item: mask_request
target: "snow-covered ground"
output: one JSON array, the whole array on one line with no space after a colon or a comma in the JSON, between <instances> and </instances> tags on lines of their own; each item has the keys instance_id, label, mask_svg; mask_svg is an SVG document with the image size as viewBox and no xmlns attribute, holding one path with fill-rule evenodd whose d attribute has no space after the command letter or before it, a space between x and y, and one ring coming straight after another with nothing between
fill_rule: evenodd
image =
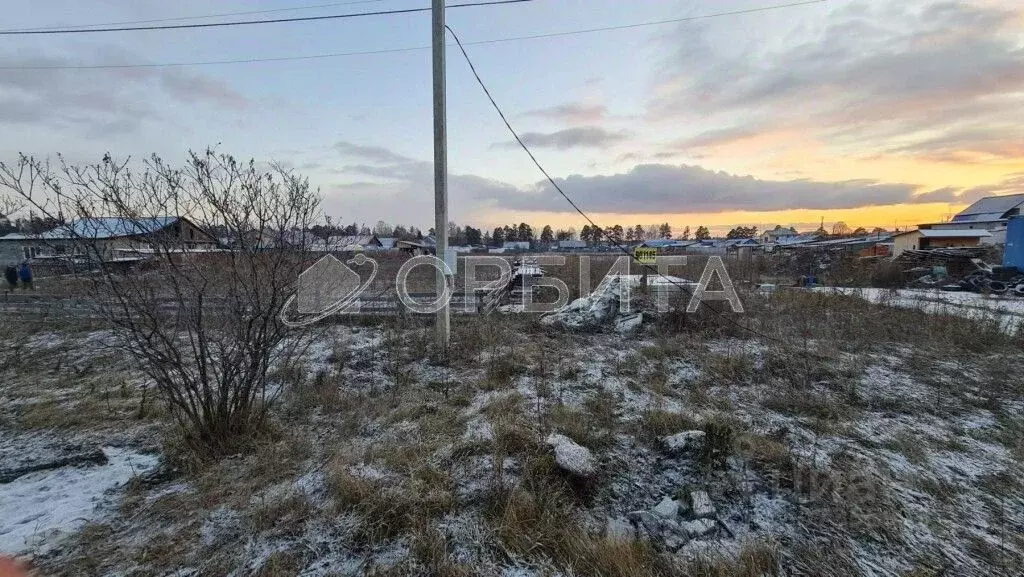
<instances>
[{"instance_id":1,"label":"snow-covered ground","mask_svg":"<svg viewBox=\"0 0 1024 577\"><path fill-rule=\"evenodd\" d=\"M1024 298L1004 297L968 292L945 291L937 289L896 289L825 287L815 287L814 291L857 296L874 303L897 307L918 309L933 314L950 314L978 320L997 321L1003 330L1013 335L1017 332L1024 321Z\"/></svg>"},{"instance_id":2,"label":"snow-covered ground","mask_svg":"<svg viewBox=\"0 0 1024 577\"><path fill-rule=\"evenodd\" d=\"M102 449L109 461L104 465L75 467L70 466L27 474L0 486L0 554L44 553L59 541L102 513L108 492L121 487L134 476L151 470L158 463L158 457L136 453L122 448L106 447Z\"/></svg>"},{"instance_id":3,"label":"snow-covered ground","mask_svg":"<svg viewBox=\"0 0 1024 577\"><path fill-rule=\"evenodd\" d=\"M644 546L679 566L700 557L734 559L750 544L769 543L781 574L904 577L909 575L1016 576L1024 566L1023 402L1002 369L1021 364L1019 348L999 333L992 351L952 350L932 334L889 334L885 343L844 342L831 330L790 347L753 338L694 332L672 333L649 327L631 336L541 329L523 318L495 316L456 322L451 363L442 367L430 353L430 326L334 326L307 352L304 381L285 389L274 414L274 436L249 453L234 455L132 490L124 507L122 486L133 474L155 467L156 457L108 448L109 465L34 473L0 487L0 552L34 551L43 571L98 574L332 575L401 574L556 576L618 573L559 558L558 544L604 547L611 526ZM91 440L147 434L139 423L139 395L121 387L108 396L78 375L93 338L36 337L48 347L85 347L59 369L0 380L0 426L25 426L12 441L0 437L0 468L23 452L45 453L35 438L53 402L95 411L96 420L71 423ZM543 468L559 460L543 440L561 434L592 455L592 464L569 480ZM667 446L664 438L698 430L728 447L726 457L714 464L702 450ZM946 306L991 310L978 295L936 293ZM706 493L714 509L713 520L696 511L694 493ZM88 519L103 529L102 540L73 534ZM933 292L892 293L919 307ZM655 509L674 500L680 510L651 522ZM862 298L894 305L888 291L866 291ZM101 367L94 370L101 383L115 379ZM846 299L857 310L877 307ZM664 575L737 573L684 571ZM921 316L887 309L885 315Z\"/></svg>"}]
</instances>

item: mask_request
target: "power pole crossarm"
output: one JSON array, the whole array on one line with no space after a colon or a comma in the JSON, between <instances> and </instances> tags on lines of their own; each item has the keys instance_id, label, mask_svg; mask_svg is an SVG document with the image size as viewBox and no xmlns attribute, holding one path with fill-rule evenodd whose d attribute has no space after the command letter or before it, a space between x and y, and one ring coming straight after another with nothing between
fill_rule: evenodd
<instances>
[{"instance_id":1,"label":"power pole crossarm","mask_svg":"<svg viewBox=\"0 0 1024 577\"><path fill-rule=\"evenodd\" d=\"M445 259L448 245L447 187L447 166L445 52L445 0L432 0L432 24L434 159L435 195L435 222L436 256L441 259ZM450 338L450 320L449 305L447 301L437 314L436 324L438 345L441 350L447 351ZM448 280L443 270L438 269L436 279L436 288L438 296L445 293Z\"/></svg>"}]
</instances>

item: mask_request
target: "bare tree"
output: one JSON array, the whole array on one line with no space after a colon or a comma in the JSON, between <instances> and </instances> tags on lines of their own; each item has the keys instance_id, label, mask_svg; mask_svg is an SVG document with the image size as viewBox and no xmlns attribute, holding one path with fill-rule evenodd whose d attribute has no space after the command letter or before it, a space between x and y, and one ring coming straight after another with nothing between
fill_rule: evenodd
<instances>
[{"instance_id":1,"label":"bare tree","mask_svg":"<svg viewBox=\"0 0 1024 577\"><path fill-rule=\"evenodd\" d=\"M285 383L274 375L293 374L296 360L308 342L305 334L287 333L278 316L300 272L308 265L307 242L291 243L296 231L306 231L317 216L319 197L306 180L277 165L263 171L255 162L239 163L234 158L210 150L190 154L182 167L173 167L154 155L142 163L138 172L106 155L99 164L72 167L61 159L59 169L22 154L15 166L0 163L0 189L46 215L58 218L60 226L40 237L65 249L61 252L87 261L89 273L83 276L96 310L115 327L124 347L154 382L190 448L214 455L236 450L266 423L267 411ZM207 234L212 228L229 235L230 250Z\"/></svg>"}]
</instances>

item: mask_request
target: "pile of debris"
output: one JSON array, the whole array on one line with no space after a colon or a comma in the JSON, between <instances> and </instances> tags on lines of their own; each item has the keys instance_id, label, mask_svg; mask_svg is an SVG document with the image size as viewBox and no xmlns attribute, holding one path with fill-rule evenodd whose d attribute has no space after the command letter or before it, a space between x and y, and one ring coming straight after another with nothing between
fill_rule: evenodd
<instances>
[{"instance_id":1,"label":"pile of debris","mask_svg":"<svg viewBox=\"0 0 1024 577\"><path fill-rule=\"evenodd\" d=\"M915 267L904 272L915 276L908 286L922 288L937 288L947 291L964 291L1003 295L1012 295L1024 297L1024 274L1014 268L990 265L977 258L969 258L970 267L959 266L960 274L951 275L947 266L937 264L930 267Z\"/></svg>"},{"instance_id":2,"label":"pile of debris","mask_svg":"<svg viewBox=\"0 0 1024 577\"><path fill-rule=\"evenodd\" d=\"M641 275L610 275L605 277L594 291L543 317L540 323L572 330L598 330L605 327L613 327L616 332L627 333L637 330L643 323L645 313L651 315L657 313L656 297L659 293L671 303L673 296L692 289L694 283L678 277L652 274L647 280L647 290L641 290L644 280Z\"/></svg>"},{"instance_id":3,"label":"pile of debris","mask_svg":"<svg viewBox=\"0 0 1024 577\"><path fill-rule=\"evenodd\" d=\"M690 541L710 536L720 529L730 534L727 527L718 519L716 509L707 491L695 487L672 495L664 495L656 505L648 510L637 510L629 512L625 517L608 518L605 530L606 536L612 539L646 541L675 552ZM702 430L683 432L662 438L662 444L666 452L673 454L700 452L705 442L705 434Z\"/></svg>"}]
</instances>

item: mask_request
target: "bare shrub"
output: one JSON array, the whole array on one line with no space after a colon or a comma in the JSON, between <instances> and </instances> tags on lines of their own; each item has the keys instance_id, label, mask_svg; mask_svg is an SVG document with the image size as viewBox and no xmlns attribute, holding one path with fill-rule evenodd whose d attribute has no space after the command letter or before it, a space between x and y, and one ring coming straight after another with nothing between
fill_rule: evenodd
<instances>
[{"instance_id":1,"label":"bare shrub","mask_svg":"<svg viewBox=\"0 0 1024 577\"><path fill-rule=\"evenodd\" d=\"M140 172L107 156L95 165L75 166L61 161L59 169L25 155L13 166L0 163L0 187L61 224L44 239L78 269L92 272L81 277L93 297L89 300L96 312L117 329L123 347L153 381L191 449L210 455L234 452L265 424L270 406L286 383L272 381L273 369L284 375L301 350L303 339L289 337L278 317L297 277L307 264L305 242L290 244L292 232L306 230L315 216L319 199L306 180L279 166L263 172L254 162L240 163L232 157L209 151L190 154L183 167L173 167L154 155L142 163ZM232 249L215 249L215 234L232 238Z\"/></svg>"}]
</instances>

